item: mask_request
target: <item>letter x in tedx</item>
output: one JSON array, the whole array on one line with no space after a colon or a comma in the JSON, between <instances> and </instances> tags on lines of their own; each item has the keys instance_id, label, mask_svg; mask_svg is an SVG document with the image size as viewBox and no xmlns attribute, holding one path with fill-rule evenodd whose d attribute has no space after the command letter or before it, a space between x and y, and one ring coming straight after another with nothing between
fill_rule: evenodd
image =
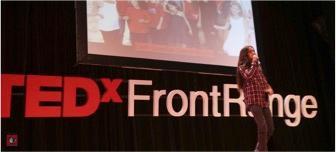
<instances>
[{"instance_id":1,"label":"letter x in tedx","mask_svg":"<svg viewBox=\"0 0 336 152\"><path fill-rule=\"evenodd\" d=\"M111 99L113 102L120 103L122 102L122 100L120 96L117 91L117 90L120 85L122 81L122 79L114 79L111 81L110 79L106 78L101 78L101 80L103 84L106 89L106 90L103 96L102 97L101 102L109 102Z\"/></svg>"}]
</instances>

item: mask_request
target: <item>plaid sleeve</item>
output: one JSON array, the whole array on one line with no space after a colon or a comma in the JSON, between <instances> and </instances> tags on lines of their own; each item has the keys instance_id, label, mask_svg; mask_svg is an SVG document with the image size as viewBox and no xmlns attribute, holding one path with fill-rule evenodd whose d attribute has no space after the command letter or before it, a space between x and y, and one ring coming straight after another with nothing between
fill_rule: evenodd
<instances>
[{"instance_id":1,"label":"plaid sleeve","mask_svg":"<svg viewBox=\"0 0 336 152\"><path fill-rule=\"evenodd\" d=\"M257 68L257 65L253 64L252 65L250 68L246 68L243 66L239 66L239 71L241 75L242 75L245 80L252 78L253 74L254 75Z\"/></svg>"}]
</instances>

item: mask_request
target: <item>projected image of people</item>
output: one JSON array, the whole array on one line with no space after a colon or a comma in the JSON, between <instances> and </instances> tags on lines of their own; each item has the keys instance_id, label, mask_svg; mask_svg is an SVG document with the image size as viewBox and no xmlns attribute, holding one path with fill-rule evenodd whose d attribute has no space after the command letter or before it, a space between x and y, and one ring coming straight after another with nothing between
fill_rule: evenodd
<instances>
[{"instance_id":1,"label":"projected image of people","mask_svg":"<svg viewBox=\"0 0 336 152\"><path fill-rule=\"evenodd\" d=\"M94 54L111 56L130 57L161 60L182 62L226 66L234 66L239 57L239 48L249 44L256 47L252 9L250 1L196 1L186 0L182 1L162 0L153 0L141 1L131 0L127 1L111 0L103 1L87 1L87 15L88 49L89 54Z\"/></svg>"}]
</instances>

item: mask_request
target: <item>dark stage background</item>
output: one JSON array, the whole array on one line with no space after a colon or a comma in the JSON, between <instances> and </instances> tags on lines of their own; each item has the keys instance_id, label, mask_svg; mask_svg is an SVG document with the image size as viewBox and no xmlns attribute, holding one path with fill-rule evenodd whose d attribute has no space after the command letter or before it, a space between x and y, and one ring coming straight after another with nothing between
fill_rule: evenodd
<instances>
[{"instance_id":1,"label":"dark stage background","mask_svg":"<svg viewBox=\"0 0 336 152\"><path fill-rule=\"evenodd\" d=\"M285 125L283 118L274 117L276 130L269 144L269 150L334 150L334 110L335 59L334 2L253 2L253 8L259 53L264 67L264 71L275 91L284 97L289 94L303 95L312 95L316 97L318 104L318 115L313 119L302 118L300 125L292 128ZM94 114L89 117L81 118L66 118L30 119L24 118L24 105L25 97L23 88L15 88L12 100L12 108L11 119L1 119L2 150L253 150L256 142L256 127L252 118L230 117L191 117L187 116L178 118L165 116L156 118L151 116L127 117L127 102L119 104L112 103L106 104L102 103ZM89 77L95 79L103 77L130 79L146 79L153 80L153 86L147 89L181 89L187 92L194 90L210 90L212 85L218 85L221 91L223 83L235 83L235 77L166 71L153 71L91 65L76 65L76 44L75 11L74 2L1 2L1 44L1 73L73 76ZM18 134L18 147L6 147L5 137L10 133ZM123 100L127 101L127 83L122 85L119 91L123 96ZM152 104L148 102L143 108L150 108Z\"/></svg>"}]
</instances>

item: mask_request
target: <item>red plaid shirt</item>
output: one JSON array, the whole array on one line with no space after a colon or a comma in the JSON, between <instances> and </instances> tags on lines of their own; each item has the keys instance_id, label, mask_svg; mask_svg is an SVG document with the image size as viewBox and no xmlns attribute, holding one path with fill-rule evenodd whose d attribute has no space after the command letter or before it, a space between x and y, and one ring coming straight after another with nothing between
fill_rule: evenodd
<instances>
[{"instance_id":1,"label":"red plaid shirt","mask_svg":"<svg viewBox=\"0 0 336 152\"><path fill-rule=\"evenodd\" d=\"M268 99L268 95L265 91L268 87L269 85L265 77L259 64L255 63L250 66L249 68L244 65L239 66L238 69L239 72L243 78L243 83L242 88L244 93L244 97L245 97L244 101L248 109L250 105L258 105L262 107L269 107Z\"/></svg>"}]
</instances>

